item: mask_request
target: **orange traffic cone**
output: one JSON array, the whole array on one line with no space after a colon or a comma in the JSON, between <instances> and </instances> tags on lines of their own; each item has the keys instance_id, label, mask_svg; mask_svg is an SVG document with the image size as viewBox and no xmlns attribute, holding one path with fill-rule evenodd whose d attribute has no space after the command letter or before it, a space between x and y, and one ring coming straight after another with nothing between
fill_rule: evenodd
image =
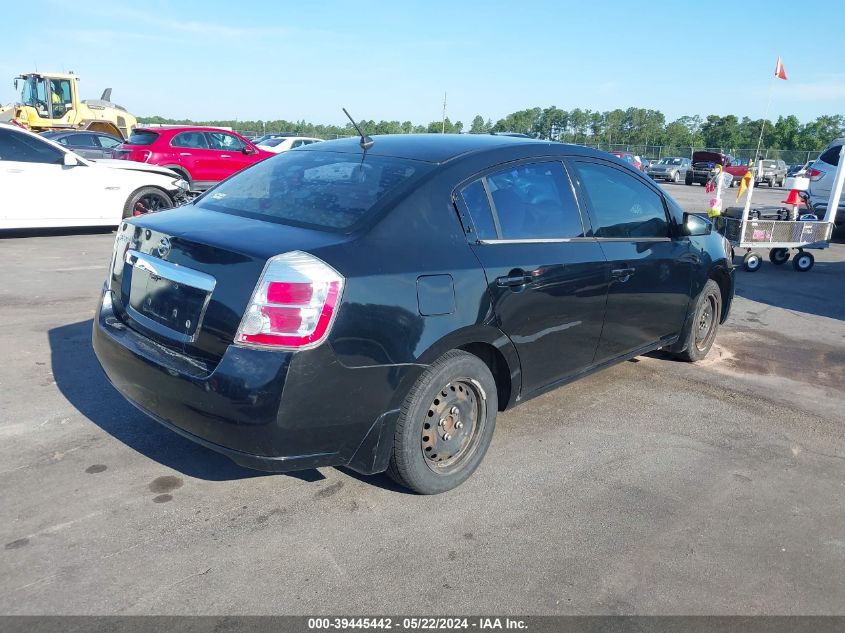
<instances>
[{"instance_id":1,"label":"orange traffic cone","mask_svg":"<svg viewBox=\"0 0 845 633\"><path fill-rule=\"evenodd\" d=\"M786 199L782 203L792 206L792 212L789 219L797 219L799 215L799 207L806 205L800 194L800 190L796 189L792 189Z\"/></svg>"}]
</instances>

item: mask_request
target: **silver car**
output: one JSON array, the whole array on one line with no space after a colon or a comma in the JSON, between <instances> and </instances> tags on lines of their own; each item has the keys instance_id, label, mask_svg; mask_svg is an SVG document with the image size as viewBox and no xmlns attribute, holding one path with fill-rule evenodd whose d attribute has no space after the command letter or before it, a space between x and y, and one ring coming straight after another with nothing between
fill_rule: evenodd
<instances>
[{"instance_id":1,"label":"silver car","mask_svg":"<svg viewBox=\"0 0 845 633\"><path fill-rule=\"evenodd\" d=\"M810 181L808 192L811 206L820 218L824 215L832 188L842 146L845 142L845 138L840 138L831 142L807 171L805 175ZM837 226L845 224L845 194L840 200L835 219Z\"/></svg>"},{"instance_id":2,"label":"silver car","mask_svg":"<svg viewBox=\"0 0 845 633\"><path fill-rule=\"evenodd\" d=\"M691 165L690 159L678 157L667 157L651 163L645 171L652 179L660 179L677 183L685 179L686 174Z\"/></svg>"}]
</instances>

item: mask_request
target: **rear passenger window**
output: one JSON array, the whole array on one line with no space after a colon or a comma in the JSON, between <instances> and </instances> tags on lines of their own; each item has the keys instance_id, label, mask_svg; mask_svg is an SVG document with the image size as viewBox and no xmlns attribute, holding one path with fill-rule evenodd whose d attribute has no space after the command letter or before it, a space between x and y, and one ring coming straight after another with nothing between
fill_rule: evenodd
<instances>
[{"instance_id":1,"label":"rear passenger window","mask_svg":"<svg viewBox=\"0 0 845 633\"><path fill-rule=\"evenodd\" d=\"M516 166L490 175L487 179L500 232L501 239L559 239L583 236L584 232L578 207L570 184L561 164L556 161Z\"/></svg>"},{"instance_id":2,"label":"rear passenger window","mask_svg":"<svg viewBox=\"0 0 845 633\"><path fill-rule=\"evenodd\" d=\"M497 239L497 235L492 215L487 196L481 181L476 181L462 190L461 195L471 217L476 233L477 239L484 240L493 240Z\"/></svg>"},{"instance_id":3,"label":"rear passenger window","mask_svg":"<svg viewBox=\"0 0 845 633\"><path fill-rule=\"evenodd\" d=\"M185 132L176 135L171 142L171 146L176 147L199 149L209 149L209 145L205 134L201 132Z\"/></svg>"},{"instance_id":4,"label":"rear passenger window","mask_svg":"<svg viewBox=\"0 0 845 633\"><path fill-rule=\"evenodd\" d=\"M830 165L834 166L838 166L840 153L842 145L832 147L823 153L818 159Z\"/></svg>"},{"instance_id":5,"label":"rear passenger window","mask_svg":"<svg viewBox=\"0 0 845 633\"><path fill-rule=\"evenodd\" d=\"M601 238L637 239L642 238L669 238L669 228L662 197L649 187L621 170L595 163L575 162L581 185L589 200L593 214L594 236Z\"/></svg>"}]
</instances>

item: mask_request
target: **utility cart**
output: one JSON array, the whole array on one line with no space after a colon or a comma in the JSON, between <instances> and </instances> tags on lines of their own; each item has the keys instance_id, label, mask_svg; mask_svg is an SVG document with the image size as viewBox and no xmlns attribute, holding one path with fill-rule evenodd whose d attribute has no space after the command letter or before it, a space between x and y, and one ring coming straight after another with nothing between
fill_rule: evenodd
<instances>
[{"instance_id":1,"label":"utility cart","mask_svg":"<svg viewBox=\"0 0 845 633\"><path fill-rule=\"evenodd\" d=\"M787 220L765 219L755 217L735 218L723 216L717 224L718 229L731 244L735 252L744 248L743 266L746 271L755 272L762 266L762 257L752 249L769 248L769 262L778 265L785 264L790 258L791 250L796 251L792 261L795 271L804 272L808 271L813 267L815 259L808 249L825 249L829 244L833 229L833 223L820 220Z\"/></svg>"},{"instance_id":2,"label":"utility cart","mask_svg":"<svg viewBox=\"0 0 845 633\"><path fill-rule=\"evenodd\" d=\"M746 271L753 272L759 270L763 260L753 249L769 248L769 261L777 265L786 264L794 249L793 266L796 271L807 272L814 266L815 258L808 250L828 248L834 228L833 220L841 197L845 175L845 146L843 146L828 204L823 217L818 219L813 215L798 216L798 191L793 191L785 203L787 207L760 206L752 208L751 202L754 186L751 179L745 206L729 208L715 223L718 231L729 241L734 251L744 249L743 266Z\"/></svg>"}]
</instances>

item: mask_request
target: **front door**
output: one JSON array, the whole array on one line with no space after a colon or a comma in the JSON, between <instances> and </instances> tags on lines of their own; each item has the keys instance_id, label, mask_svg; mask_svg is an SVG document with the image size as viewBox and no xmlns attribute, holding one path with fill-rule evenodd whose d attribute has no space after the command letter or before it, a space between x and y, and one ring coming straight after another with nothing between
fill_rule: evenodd
<instances>
[{"instance_id":1,"label":"front door","mask_svg":"<svg viewBox=\"0 0 845 633\"><path fill-rule=\"evenodd\" d=\"M688 307L692 268L688 240L673 240L675 230L670 221L662 194L653 186L621 168L599 160L580 159L572 161L582 199L589 210L593 232L608 261L611 275L604 328L596 357L597 364L620 357L676 336L682 328Z\"/></svg>"},{"instance_id":2,"label":"front door","mask_svg":"<svg viewBox=\"0 0 845 633\"><path fill-rule=\"evenodd\" d=\"M472 248L485 270L494 313L499 327L512 341L519 355L522 373L522 394L526 394L574 374L592 364L601 333L608 280L607 264L596 239L587 237L571 183L561 161L521 163L487 174L462 188L458 200L474 224Z\"/></svg>"}]
</instances>

